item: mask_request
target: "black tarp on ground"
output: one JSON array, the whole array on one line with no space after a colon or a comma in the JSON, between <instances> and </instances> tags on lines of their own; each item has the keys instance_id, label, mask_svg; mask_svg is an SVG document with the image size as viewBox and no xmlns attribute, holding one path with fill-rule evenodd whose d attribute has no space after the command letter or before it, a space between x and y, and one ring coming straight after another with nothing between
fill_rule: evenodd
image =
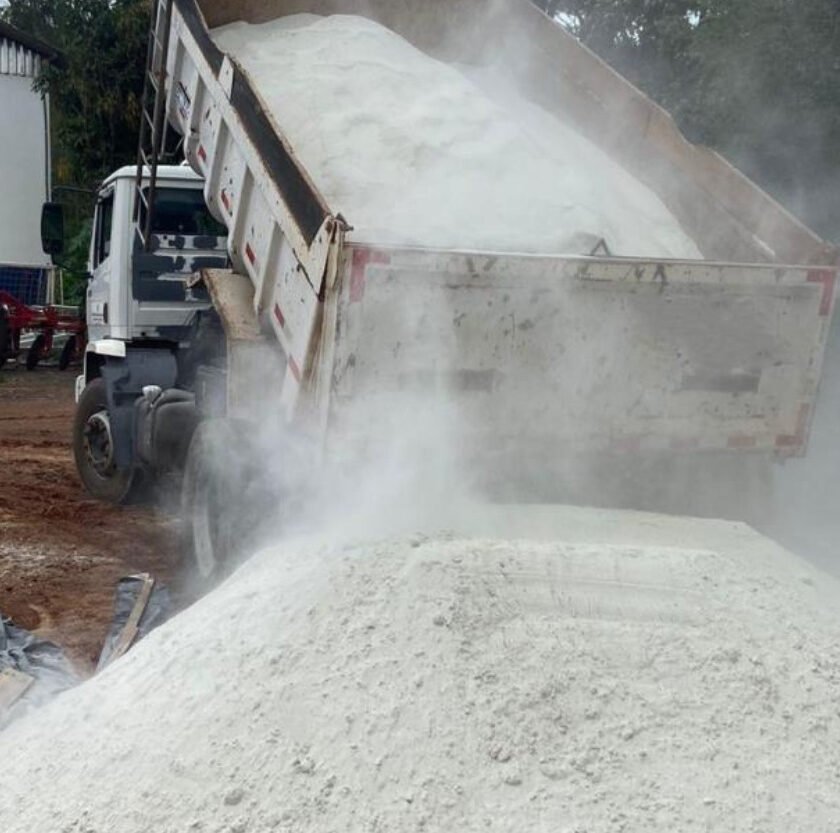
<instances>
[{"instance_id":1,"label":"black tarp on ground","mask_svg":"<svg viewBox=\"0 0 840 833\"><path fill-rule=\"evenodd\" d=\"M82 682L61 648L20 627L0 613L0 729L33 708L39 707L60 693ZM148 576L127 576L119 580L115 593L114 616L101 653L98 670L108 664L134 609ZM155 583L136 625L130 644L131 645L168 619L171 609L170 593L166 587Z\"/></svg>"},{"instance_id":2,"label":"black tarp on ground","mask_svg":"<svg viewBox=\"0 0 840 833\"><path fill-rule=\"evenodd\" d=\"M0 708L0 728L32 708L42 705L59 693L78 684L80 680L61 648L16 625L9 619L0 615L0 673L7 669L27 675L32 678L32 682L21 696L7 708Z\"/></svg>"}]
</instances>

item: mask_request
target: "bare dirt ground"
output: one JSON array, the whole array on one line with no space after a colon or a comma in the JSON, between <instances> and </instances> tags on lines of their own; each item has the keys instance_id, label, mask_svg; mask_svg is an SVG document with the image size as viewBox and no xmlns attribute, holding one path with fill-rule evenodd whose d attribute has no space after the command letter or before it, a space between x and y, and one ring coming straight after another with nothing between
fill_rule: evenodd
<instances>
[{"instance_id":1,"label":"bare dirt ground","mask_svg":"<svg viewBox=\"0 0 840 833\"><path fill-rule=\"evenodd\" d=\"M114 591L118 578L138 572L149 572L172 589L178 604L184 602L178 583L176 520L148 507L109 507L87 497L76 474L70 444L72 418L74 373L41 368L32 373L14 365L0 370L0 611L18 624L62 646L82 673L92 671L112 616Z\"/></svg>"}]
</instances>

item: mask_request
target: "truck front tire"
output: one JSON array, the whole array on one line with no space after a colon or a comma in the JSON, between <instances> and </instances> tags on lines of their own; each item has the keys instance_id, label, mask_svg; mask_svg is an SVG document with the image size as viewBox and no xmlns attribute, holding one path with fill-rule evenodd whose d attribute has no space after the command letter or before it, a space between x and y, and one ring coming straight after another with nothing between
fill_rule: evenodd
<instances>
[{"instance_id":1,"label":"truck front tire","mask_svg":"<svg viewBox=\"0 0 840 833\"><path fill-rule=\"evenodd\" d=\"M38 365L42 358L45 358L46 335L40 333L34 340L27 353L26 360L26 368L30 371L34 370Z\"/></svg>"},{"instance_id":2,"label":"truck front tire","mask_svg":"<svg viewBox=\"0 0 840 833\"><path fill-rule=\"evenodd\" d=\"M73 450L78 472L87 491L98 500L114 504L128 503L135 488L136 474L134 470L117 468L113 458L114 446L108 410L106 383L103 378L97 378L88 383L81 395L75 414L73 428Z\"/></svg>"},{"instance_id":3,"label":"truck front tire","mask_svg":"<svg viewBox=\"0 0 840 833\"><path fill-rule=\"evenodd\" d=\"M69 336L62 349L59 360L58 365L60 371L64 371L73 362L76 357L76 352L77 336L73 335Z\"/></svg>"}]
</instances>

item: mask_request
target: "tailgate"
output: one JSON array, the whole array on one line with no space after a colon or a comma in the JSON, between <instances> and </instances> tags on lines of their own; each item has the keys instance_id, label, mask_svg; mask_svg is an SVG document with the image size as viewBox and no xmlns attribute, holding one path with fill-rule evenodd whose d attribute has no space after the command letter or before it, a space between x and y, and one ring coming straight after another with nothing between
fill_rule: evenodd
<instances>
[{"instance_id":1,"label":"tailgate","mask_svg":"<svg viewBox=\"0 0 840 833\"><path fill-rule=\"evenodd\" d=\"M389 398L396 393L426 397L441 396L456 406L465 441L480 449L590 453L720 449L770 451L782 455L804 454L833 303L835 270L639 260L498 255L353 247L347 249L339 292L330 417L335 424L359 400L375 406L367 411L387 415Z\"/></svg>"}]
</instances>

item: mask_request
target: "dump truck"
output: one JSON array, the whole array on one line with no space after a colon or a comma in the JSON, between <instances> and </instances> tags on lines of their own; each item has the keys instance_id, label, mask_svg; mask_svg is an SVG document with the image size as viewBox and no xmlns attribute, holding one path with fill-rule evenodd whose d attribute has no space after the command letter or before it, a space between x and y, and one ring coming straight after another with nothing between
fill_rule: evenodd
<instances>
[{"instance_id":1,"label":"dump truck","mask_svg":"<svg viewBox=\"0 0 840 833\"><path fill-rule=\"evenodd\" d=\"M125 501L138 484L171 470L183 472L183 492L196 562L204 576L217 570L238 532L224 511L256 469L232 465L262 407L279 416L313 468L347 442L348 431L384 431L392 395L409 392L421 402L443 391L460 416L457 446L493 495L524 500L556 499L723 515L734 505L723 479L743 493L747 481L718 476L718 464L741 471L805 451L816 398L837 279L837 252L717 154L687 141L663 111L529 1L409 0L155 0L149 44L147 96L139 164L106 180L97 205L87 308L90 337L83 374L78 378L74 446L80 476L94 496ZM527 42L528 61L511 60L509 72L524 95L580 132L656 193L698 245L703 261L436 249L357 240L352 221L327 203L247 71L215 45L210 29L234 21L260 22L299 12L357 14L377 20L432 56L467 63L486 53L516 56ZM181 135L186 166L163 166L159 159L167 122ZM409 325L406 310L423 310L422 326ZM352 416L360 401L366 404L363 425ZM657 498L650 489L664 465Z\"/></svg>"}]
</instances>

